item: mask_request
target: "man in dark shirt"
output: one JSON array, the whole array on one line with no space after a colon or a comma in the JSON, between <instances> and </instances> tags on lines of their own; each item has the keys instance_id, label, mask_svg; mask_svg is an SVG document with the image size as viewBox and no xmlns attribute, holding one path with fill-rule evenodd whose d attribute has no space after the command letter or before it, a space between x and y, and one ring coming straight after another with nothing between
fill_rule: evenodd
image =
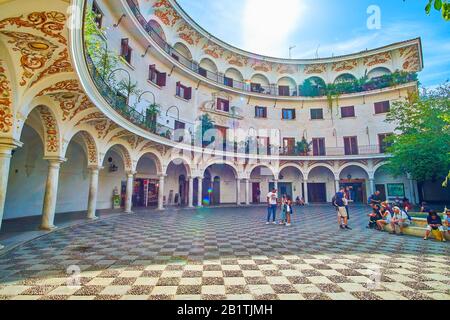
<instances>
[{"instance_id":1,"label":"man in dark shirt","mask_svg":"<svg viewBox=\"0 0 450 320\"><path fill-rule=\"evenodd\" d=\"M428 239L430 235L433 230L437 230L441 233L443 242L446 242L445 235L444 226L443 228L442 220L439 216L436 211L432 210L427 218L428 227L427 228L426 234L424 240L428 240Z\"/></svg>"},{"instance_id":2,"label":"man in dark shirt","mask_svg":"<svg viewBox=\"0 0 450 320\"><path fill-rule=\"evenodd\" d=\"M376 191L370 198L370 205L373 207L371 208L375 208L376 205L381 205L380 191Z\"/></svg>"},{"instance_id":3,"label":"man in dark shirt","mask_svg":"<svg viewBox=\"0 0 450 320\"><path fill-rule=\"evenodd\" d=\"M345 188L341 188L339 192L336 193L333 205L337 208L338 216L338 223L340 228L344 230L346 229L348 230L352 230L348 225L348 213L346 207L348 205L348 201L345 197Z\"/></svg>"}]
</instances>

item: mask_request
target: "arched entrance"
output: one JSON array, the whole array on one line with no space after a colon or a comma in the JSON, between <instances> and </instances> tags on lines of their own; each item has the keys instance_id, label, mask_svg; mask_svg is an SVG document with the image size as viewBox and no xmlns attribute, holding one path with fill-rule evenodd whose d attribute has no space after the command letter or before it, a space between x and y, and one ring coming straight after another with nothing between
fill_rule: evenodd
<instances>
[{"instance_id":1,"label":"arched entrance","mask_svg":"<svg viewBox=\"0 0 450 320\"><path fill-rule=\"evenodd\" d=\"M323 166L317 166L310 170L308 177L308 182L307 186L308 202L311 203L324 203L331 202L332 197L336 191L335 182L335 177L333 172L330 168Z\"/></svg>"},{"instance_id":2,"label":"arched entrance","mask_svg":"<svg viewBox=\"0 0 450 320\"><path fill-rule=\"evenodd\" d=\"M237 179L237 171L233 166L225 163L220 163L216 164L212 164L206 169L204 174L203 197L209 205L216 205L236 203L242 198L237 198L238 183L241 183Z\"/></svg>"},{"instance_id":3,"label":"arched entrance","mask_svg":"<svg viewBox=\"0 0 450 320\"><path fill-rule=\"evenodd\" d=\"M122 146L117 145L110 148L106 153L102 165L104 169L100 171L98 192L97 207L99 209L119 209L125 206L126 190L126 175L125 162L123 158ZM119 197L118 201L114 202L114 196Z\"/></svg>"},{"instance_id":4,"label":"arched entrance","mask_svg":"<svg viewBox=\"0 0 450 320\"><path fill-rule=\"evenodd\" d=\"M266 196L269 192L269 190L273 189L275 185L274 181L275 177L272 169L268 167L263 165L259 165L252 169L250 174L251 188L251 195L252 193L251 199L252 203L262 203L266 202Z\"/></svg>"},{"instance_id":5,"label":"arched entrance","mask_svg":"<svg viewBox=\"0 0 450 320\"><path fill-rule=\"evenodd\" d=\"M279 180L278 185L279 193L281 196L285 195L294 201L298 198L300 199L304 199L304 179L302 171L298 168L294 166L287 165L281 169L279 176Z\"/></svg>"},{"instance_id":6,"label":"arched entrance","mask_svg":"<svg viewBox=\"0 0 450 320\"><path fill-rule=\"evenodd\" d=\"M340 181L340 187L345 187L347 196L350 202L357 203L367 203L368 198L370 195L370 185L369 176L366 170L359 166L355 165L350 165L341 170L339 177Z\"/></svg>"},{"instance_id":7,"label":"arched entrance","mask_svg":"<svg viewBox=\"0 0 450 320\"><path fill-rule=\"evenodd\" d=\"M172 206L186 206L190 204L189 197L191 193L189 189L190 187L190 179L192 179L192 189L193 187L193 179L191 176L191 171L188 163L183 159L176 159L171 161L167 168L166 175L166 179L164 191L167 201L166 200L167 205ZM193 197L192 200L193 203Z\"/></svg>"},{"instance_id":8,"label":"arched entrance","mask_svg":"<svg viewBox=\"0 0 450 320\"><path fill-rule=\"evenodd\" d=\"M158 173L160 172L159 167L160 167L157 159L154 155L150 153L146 153L139 159L136 168L136 173L134 181L133 200L133 207L158 207L159 182L159 178Z\"/></svg>"}]
</instances>

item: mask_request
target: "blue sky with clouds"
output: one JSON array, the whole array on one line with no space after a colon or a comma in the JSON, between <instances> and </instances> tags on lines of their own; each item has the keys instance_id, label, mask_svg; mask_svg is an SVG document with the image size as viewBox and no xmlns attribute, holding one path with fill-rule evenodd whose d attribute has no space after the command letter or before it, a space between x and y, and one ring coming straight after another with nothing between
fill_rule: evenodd
<instances>
[{"instance_id":1,"label":"blue sky with clouds","mask_svg":"<svg viewBox=\"0 0 450 320\"><path fill-rule=\"evenodd\" d=\"M213 0L177 0L181 7L201 26L219 38L242 49L261 54L279 57L289 57L289 46L297 46L292 51L292 58L314 58L317 51L319 57L347 54L382 46L392 43L418 37L422 38L425 68L419 77L423 86L429 87L437 85L450 79L450 22L445 22L440 16L440 12L434 12L428 17L424 11L427 0L338 0ZM381 15L381 29L368 29L367 22L370 15L366 12L371 5L379 6Z\"/></svg>"}]
</instances>

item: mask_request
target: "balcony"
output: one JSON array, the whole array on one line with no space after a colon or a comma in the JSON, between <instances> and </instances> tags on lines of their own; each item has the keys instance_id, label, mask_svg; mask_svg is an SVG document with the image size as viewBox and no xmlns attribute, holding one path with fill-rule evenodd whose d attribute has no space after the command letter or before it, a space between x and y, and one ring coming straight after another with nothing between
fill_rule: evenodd
<instances>
[{"instance_id":1,"label":"balcony","mask_svg":"<svg viewBox=\"0 0 450 320\"><path fill-rule=\"evenodd\" d=\"M328 147L323 150L312 150L306 153L297 152L294 148L280 148L280 156L293 156L316 157L324 157L328 156L332 157L349 156L381 155L386 154L385 150L385 146L375 145L370 145L368 146L358 146L357 151L349 153L345 147Z\"/></svg>"},{"instance_id":2,"label":"balcony","mask_svg":"<svg viewBox=\"0 0 450 320\"><path fill-rule=\"evenodd\" d=\"M336 95L353 94L372 91L392 87L417 81L417 73L413 72L410 73L401 71L371 79L365 78L358 79L349 82L333 84L325 84L316 88L310 88L306 89L306 82L296 88L274 85L265 86L258 84L238 81L233 79L227 78L220 74L206 70L198 66L198 63L185 57L163 39L159 35L157 31L152 28L141 13L134 0L127 0L128 5L139 23L144 29L155 43L173 59L191 71L217 84L226 86L243 92L282 97L324 97L330 95Z\"/></svg>"}]
</instances>

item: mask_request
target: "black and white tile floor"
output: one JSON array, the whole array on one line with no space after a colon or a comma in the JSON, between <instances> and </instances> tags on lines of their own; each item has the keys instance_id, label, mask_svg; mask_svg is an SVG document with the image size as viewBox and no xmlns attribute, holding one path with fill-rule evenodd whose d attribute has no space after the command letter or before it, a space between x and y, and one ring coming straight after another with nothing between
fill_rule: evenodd
<instances>
[{"instance_id":1,"label":"black and white tile floor","mask_svg":"<svg viewBox=\"0 0 450 320\"><path fill-rule=\"evenodd\" d=\"M400 237L365 229L367 207L353 207L351 212L353 231L338 230L335 210L327 205L297 209L291 228L265 224L266 212L265 207L208 209L171 211L163 213L151 211L111 217L85 225L62 229L27 243L0 257L0 299L264 299L387 299L391 300L412 299L450 299L450 245L406 236Z\"/></svg>"}]
</instances>

